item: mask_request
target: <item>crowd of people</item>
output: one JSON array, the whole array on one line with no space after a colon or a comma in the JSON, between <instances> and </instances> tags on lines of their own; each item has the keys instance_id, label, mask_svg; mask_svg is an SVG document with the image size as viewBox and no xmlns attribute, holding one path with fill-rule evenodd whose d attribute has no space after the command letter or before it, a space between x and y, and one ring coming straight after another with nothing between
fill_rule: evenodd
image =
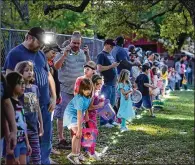
<instances>
[{"instance_id":1,"label":"crowd of people","mask_svg":"<svg viewBox=\"0 0 195 165\"><path fill-rule=\"evenodd\" d=\"M59 47L56 43L44 44L44 37L45 31L39 27L34 27L29 30L25 37L24 42L11 50L6 57L4 68L6 75L1 74L1 100L2 104L1 108L2 114L1 116L2 128L0 145L1 151L6 160L6 164L16 164L14 163L26 164L30 163L37 164L48 164L52 163L50 156L51 152L56 153L52 146L52 126L53 119L56 119L57 125L58 143L56 147L71 150L71 153L66 157L72 164L80 164L88 156L97 160L101 160L101 155L95 150L96 144L88 147L81 147L83 123L85 127L98 130L98 115L100 119L100 127L106 127L111 128L115 126L120 126L121 132L128 131L126 122L131 121L135 118L139 109L143 107L149 110L149 116L155 119L154 109L152 104L154 100L159 100L165 95L167 90L179 90L183 87L187 90L187 84L192 82L192 69L191 64L187 61L187 57L184 53L176 63L174 68L166 66L166 59L162 58L156 53L148 50L144 56L137 55L135 45L130 45L128 49L124 49L124 38L120 36L115 39L105 39L103 50L98 54L96 62L91 60L87 44L81 50L82 35L77 31L73 32L71 39L66 41ZM108 120L98 114L98 109L105 107L105 102L101 100L103 95L115 112L114 116ZM136 90L140 91L142 96L139 102L133 102L131 97ZM71 131L71 143L65 137L64 126ZM84 154L80 153L82 148Z\"/></svg>"}]
</instances>

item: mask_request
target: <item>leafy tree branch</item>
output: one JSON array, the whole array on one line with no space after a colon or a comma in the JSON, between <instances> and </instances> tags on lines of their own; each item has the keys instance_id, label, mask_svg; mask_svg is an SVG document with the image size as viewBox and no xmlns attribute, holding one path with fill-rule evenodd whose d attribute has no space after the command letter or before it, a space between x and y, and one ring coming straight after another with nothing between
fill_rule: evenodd
<instances>
[{"instance_id":1,"label":"leafy tree branch","mask_svg":"<svg viewBox=\"0 0 195 165\"><path fill-rule=\"evenodd\" d=\"M54 12L52 11L62 9L66 9L76 12L83 12L87 6L89 4L90 0L83 0L81 4L79 4L81 5L77 7L69 4L65 4L51 5L46 5L44 10L44 14L46 15L50 13L48 12Z\"/></svg>"}]
</instances>

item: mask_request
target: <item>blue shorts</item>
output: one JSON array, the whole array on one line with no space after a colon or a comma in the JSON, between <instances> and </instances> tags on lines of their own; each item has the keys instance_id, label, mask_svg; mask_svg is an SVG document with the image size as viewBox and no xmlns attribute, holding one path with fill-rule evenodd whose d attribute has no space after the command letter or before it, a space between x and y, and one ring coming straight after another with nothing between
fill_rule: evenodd
<instances>
[{"instance_id":1,"label":"blue shorts","mask_svg":"<svg viewBox=\"0 0 195 165\"><path fill-rule=\"evenodd\" d=\"M14 150L14 154L15 158L19 158L20 155L26 155L27 153L27 147L25 142L20 142L22 143L17 143L17 144ZM6 158L9 159L13 159L13 156L11 155L7 155Z\"/></svg>"},{"instance_id":2,"label":"blue shorts","mask_svg":"<svg viewBox=\"0 0 195 165\"><path fill-rule=\"evenodd\" d=\"M143 103L143 106L148 109L151 109L152 108L152 104L151 99L149 95L145 96L142 96L142 99L139 101L141 102L135 103L132 105L136 107L136 108L140 108Z\"/></svg>"}]
</instances>

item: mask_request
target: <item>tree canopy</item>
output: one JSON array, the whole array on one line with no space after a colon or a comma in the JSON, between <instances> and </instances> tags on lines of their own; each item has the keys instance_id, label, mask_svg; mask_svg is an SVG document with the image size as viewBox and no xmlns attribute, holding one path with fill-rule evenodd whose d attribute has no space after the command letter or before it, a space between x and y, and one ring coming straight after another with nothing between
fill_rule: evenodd
<instances>
[{"instance_id":1,"label":"tree canopy","mask_svg":"<svg viewBox=\"0 0 195 165\"><path fill-rule=\"evenodd\" d=\"M40 1L36 0L26 1L13 0L11 1L4 1L2 11L2 22L4 26L9 27L14 26L15 28L26 29L33 26L41 26L46 29L61 33L71 34L75 30L80 30L84 36L92 37L95 34L100 37L106 38L110 37L114 38L119 35L130 36L133 34L137 34L135 39L145 37L151 40L155 40L163 43L165 47L171 53L179 51L185 43L186 39L190 37L194 39L194 10L192 10L195 3L190 0L174 0L170 1L164 0L145 0L141 1L133 0L114 0L110 1L106 0L89 0L55 1L56 0L48 1Z\"/></svg>"}]
</instances>

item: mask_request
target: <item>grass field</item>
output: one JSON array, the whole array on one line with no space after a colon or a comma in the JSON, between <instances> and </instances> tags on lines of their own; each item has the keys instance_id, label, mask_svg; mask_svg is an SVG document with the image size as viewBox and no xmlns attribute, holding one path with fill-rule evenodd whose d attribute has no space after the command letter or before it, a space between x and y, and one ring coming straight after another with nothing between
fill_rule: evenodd
<instances>
[{"instance_id":1,"label":"grass field","mask_svg":"<svg viewBox=\"0 0 195 165\"><path fill-rule=\"evenodd\" d=\"M151 118L147 116L147 114L142 113L142 118L133 120L133 122L127 126L131 131L120 133L119 127L111 128L100 128L99 131L100 133L98 138L97 147L97 151L104 153L101 161L88 160L85 164L122 164L126 163L135 164L194 164L194 91L177 91L172 93L166 97L165 102L164 110L155 111L157 118ZM61 155L52 155L53 160L61 164L70 164L66 157L70 151L64 150L60 150ZM56 131L54 131L54 143L57 143L56 136ZM68 134L66 138L69 138Z\"/></svg>"}]
</instances>

